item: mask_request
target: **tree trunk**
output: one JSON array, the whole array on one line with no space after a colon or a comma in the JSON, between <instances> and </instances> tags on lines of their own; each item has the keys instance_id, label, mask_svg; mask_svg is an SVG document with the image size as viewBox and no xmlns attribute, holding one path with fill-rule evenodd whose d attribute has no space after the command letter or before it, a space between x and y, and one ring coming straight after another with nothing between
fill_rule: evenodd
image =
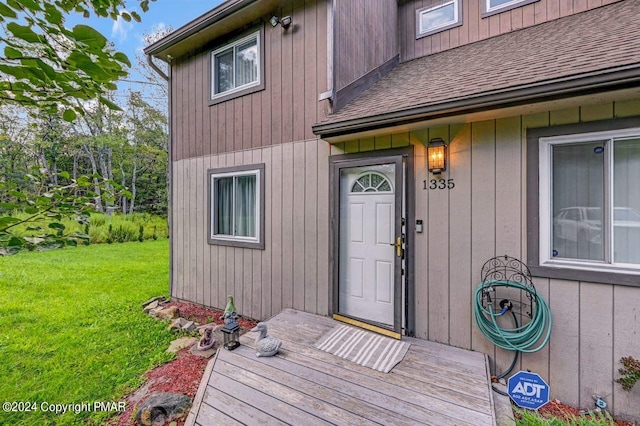
<instances>
[{"instance_id":1,"label":"tree trunk","mask_svg":"<svg viewBox=\"0 0 640 426\"><path fill-rule=\"evenodd\" d=\"M96 205L96 210L99 212L104 213L104 209L102 203L101 196L101 192L98 179L95 177L93 178L94 184L94 188L96 193L96 197L94 198ZM90 147L86 143L82 147L86 152L91 164L92 168L92 172L95 176L98 172L96 160Z\"/></svg>"},{"instance_id":2,"label":"tree trunk","mask_svg":"<svg viewBox=\"0 0 640 426\"><path fill-rule=\"evenodd\" d=\"M136 191L137 169L137 156L136 158L135 153L134 151L133 162L133 166L131 184L131 198L130 202L129 213L132 214L134 213L135 200L136 196Z\"/></svg>"}]
</instances>

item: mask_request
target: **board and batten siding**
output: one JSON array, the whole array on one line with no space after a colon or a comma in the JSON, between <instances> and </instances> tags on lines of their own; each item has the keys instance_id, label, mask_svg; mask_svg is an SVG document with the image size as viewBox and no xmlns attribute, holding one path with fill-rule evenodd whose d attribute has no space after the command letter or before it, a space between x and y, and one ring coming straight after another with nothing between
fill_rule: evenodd
<instances>
[{"instance_id":1,"label":"board and batten siding","mask_svg":"<svg viewBox=\"0 0 640 426\"><path fill-rule=\"evenodd\" d=\"M335 4L334 41L335 60L334 67L335 89L339 90L382 65L398 54L397 33L397 20L398 6L396 0L337 0Z\"/></svg>"},{"instance_id":2,"label":"board and batten siding","mask_svg":"<svg viewBox=\"0 0 640 426\"><path fill-rule=\"evenodd\" d=\"M174 231L172 243L173 269L172 297L223 309L228 295L234 295L236 307L241 315L265 320L287 307L323 315L329 313L329 246L328 178L330 145L324 141L315 139L217 155L211 155L180 160L173 163L173 221ZM207 237L209 219L207 170L217 168L265 163L265 250L229 247L208 244Z\"/></svg>"},{"instance_id":3,"label":"board and batten siding","mask_svg":"<svg viewBox=\"0 0 640 426\"><path fill-rule=\"evenodd\" d=\"M225 40L216 40L205 49L174 60L171 70L172 110L172 156L173 160L237 151L314 138L310 127L326 117L326 101L318 102L318 95L328 90L327 72L327 26L328 8L325 0L307 0L294 8L294 0L284 1L278 16L292 15L293 25L286 32L281 26L273 27L267 22L271 15L264 17L264 45L265 89L210 106L210 51L225 44Z\"/></svg>"},{"instance_id":4,"label":"board and batten siding","mask_svg":"<svg viewBox=\"0 0 640 426\"><path fill-rule=\"evenodd\" d=\"M495 348L479 333L472 317L472 298L475 287L479 284L481 267L491 257L507 254L526 261L526 129L530 128L640 115L640 100L631 100L476 122L448 125L410 132L361 139L336 144L337 151L346 153L413 145L415 150L415 218L424 220L425 232L415 237L416 333L417 337L489 354L498 373L507 370L514 353ZM637 385L632 392L625 392L616 382L621 356L640 356L640 287L634 287L542 278L533 278L536 289L550 305L553 318L553 330L549 344L537 353L522 355L514 370L527 369L539 373L551 385L551 397L576 406L593 407L593 394L603 396L614 414L622 413L640 421L640 389ZM455 188L449 191L423 190L423 181L431 178L426 166L426 143L435 136L444 139L449 147L449 165L441 177L454 179Z\"/></svg>"},{"instance_id":5,"label":"board and batten siding","mask_svg":"<svg viewBox=\"0 0 640 426\"><path fill-rule=\"evenodd\" d=\"M441 4L443 0L410 0L398 3L398 38L401 62L439 52L523 28L616 2L621 0L542 0L487 17L482 19L482 0L460 0L463 25L436 33L432 35L416 39L416 10Z\"/></svg>"}]
</instances>

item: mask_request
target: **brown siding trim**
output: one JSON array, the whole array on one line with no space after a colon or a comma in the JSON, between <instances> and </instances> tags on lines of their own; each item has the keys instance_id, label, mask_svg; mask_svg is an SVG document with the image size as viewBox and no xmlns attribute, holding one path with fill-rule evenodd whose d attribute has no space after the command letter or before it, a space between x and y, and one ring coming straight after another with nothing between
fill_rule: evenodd
<instances>
[{"instance_id":1,"label":"brown siding trim","mask_svg":"<svg viewBox=\"0 0 640 426\"><path fill-rule=\"evenodd\" d=\"M590 271L568 268L541 266L539 260L539 138L544 137L596 132L600 131L619 130L640 126L640 116L615 119L531 129L527 129L527 258L527 264L533 276L538 277L621 285L640 287L640 276L635 274L629 274L614 272Z\"/></svg>"},{"instance_id":2,"label":"brown siding trim","mask_svg":"<svg viewBox=\"0 0 640 426\"><path fill-rule=\"evenodd\" d=\"M529 4L535 3L541 0L528 0L524 1L502 8L493 11L487 12L486 9L486 0L480 0L482 3L482 9L481 16L483 19L488 17L502 13L507 11L525 6Z\"/></svg>"},{"instance_id":3,"label":"brown siding trim","mask_svg":"<svg viewBox=\"0 0 640 426\"><path fill-rule=\"evenodd\" d=\"M212 169L207 169L207 187L208 191L207 198L207 236L208 244L213 245L229 246L233 247L257 249L264 250L265 248L265 163L254 164L228 167ZM258 242L248 242L218 239L212 237L212 199L211 176L213 174L247 171L250 170L260 170L260 219L260 233Z\"/></svg>"},{"instance_id":4,"label":"brown siding trim","mask_svg":"<svg viewBox=\"0 0 640 426\"><path fill-rule=\"evenodd\" d=\"M353 133L364 130L373 130L398 125L463 114L566 98L623 89L631 87L637 87L640 82L640 65L635 64L612 69L602 70L565 78L561 78L545 82L537 82L512 88L507 88L435 103L419 105L413 108L378 115L328 123L318 123L312 127L314 134L318 135L325 139Z\"/></svg>"},{"instance_id":5,"label":"brown siding trim","mask_svg":"<svg viewBox=\"0 0 640 426\"><path fill-rule=\"evenodd\" d=\"M266 66L265 53L265 34L264 25L262 24L257 27L254 27L247 31L222 44L217 45L211 49L207 55L208 59L208 71L207 75L208 85L208 105L211 106L266 89L265 88L265 70ZM212 53L223 46L231 44L240 39L253 33L258 31L259 45L259 64L260 84L245 89L212 99L213 87L213 82L212 75L213 71L212 62L213 62Z\"/></svg>"},{"instance_id":6,"label":"brown siding trim","mask_svg":"<svg viewBox=\"0 0 640 426\"><path fill-rule=\"evenodd\" d=\"M391 71L399 62L399 55L395 55L395 56L380 66L354 81L341 89L337 90L333 104L334 108L334 112L336 112L354 99Z\"/></svg>"}]
</instances>

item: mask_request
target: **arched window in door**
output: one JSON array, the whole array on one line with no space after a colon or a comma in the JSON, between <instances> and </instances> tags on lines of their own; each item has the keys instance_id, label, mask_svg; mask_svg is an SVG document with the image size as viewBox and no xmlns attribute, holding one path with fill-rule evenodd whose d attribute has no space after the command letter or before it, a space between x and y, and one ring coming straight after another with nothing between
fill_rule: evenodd
<instances>
[{"instance_id":1,"label":"arched window in door","mask_svg":"<svg viewBox=\"0 0 640 426\"><path fill-rule=\"evenodd\" d=\"M378 193L393 193L391 182L382 174L375 172L366 172L357 178L352 187L350 193L365 193L369 192Z\"/></svg>"}]
</instances>

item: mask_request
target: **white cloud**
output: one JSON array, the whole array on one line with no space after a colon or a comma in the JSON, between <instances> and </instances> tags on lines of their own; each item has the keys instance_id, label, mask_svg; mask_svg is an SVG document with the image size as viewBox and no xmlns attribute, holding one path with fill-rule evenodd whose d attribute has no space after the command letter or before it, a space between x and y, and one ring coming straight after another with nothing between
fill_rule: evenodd
<instances>
[{"instance_id":1,"label":"white cloud","mask_svg":"<svg viewBox=\"0 0 640 426\"><path fill-rule=\"evenodd\" d=\"M118 19L114 21L112 28L111 37L116 38L121 42L125 41L128 37L128 33L134 25L130 22L126 22L122 17L118 17ZM123 12L127 12L125 9Z\"/></svg>"}]
</instances>

